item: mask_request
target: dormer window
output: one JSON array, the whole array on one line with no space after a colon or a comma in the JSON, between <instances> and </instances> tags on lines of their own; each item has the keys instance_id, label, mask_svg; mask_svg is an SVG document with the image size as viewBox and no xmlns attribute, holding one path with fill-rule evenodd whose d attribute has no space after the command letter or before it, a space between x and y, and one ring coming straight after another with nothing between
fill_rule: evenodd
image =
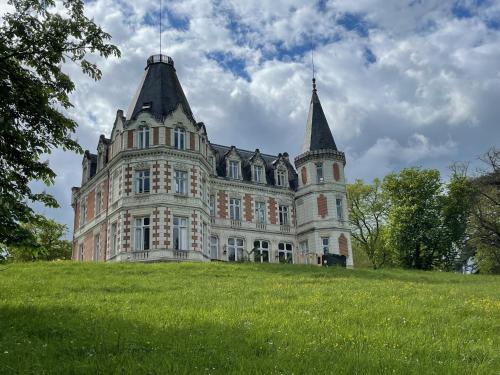
<instances>
[{"instance_id":1,"label":"dormer window","mask_svg":"<svg viewBox=\"0 0 500 375\"><path fill-rule=\"evenodd\" d=\"M318 163L316 164L316 168L317 184L322 183L324 182L323 169L323 163Z\"/></svg>"},{"instance_id":2,"label":"dormer window","mask_svg":"<svg viewBox=\"0 0 500 375\"><path fill-rule=\"evenodd\" d=\"M230 161L229 162L229 177L233 179L239 179L239 162L237 161L232 160Z\"/></svg>"},{"instance_id":3,"label":"dormer window","mask_svg":"<svg viewBox=\"0 0 500 375\"><path fill-rule=\"evenodd\" d=\"M174 131L174 147L177 149L184 150L185 148L185 129L181 128L175 128Z\"/></svg>"},{"instance_id":4,"label":"dormer window","mask_svg":"<svg viewBox=\"0 0 500 375\"><path fill-rule=\"evenodd\" d=\"M277 186L285 187L287 186L286 179L286 171L281 169L277 171Z\"/></svg>"},{"instance_id":5,"label":"dormer window","mask_svg":"<svg viewBox=\"0 0 500 375\"><path fill-rule=\"evenodd\" d=\"M149 127L145 126L141 126L138 131L138 148L144 149L149 147Z\"/></svg>"},{"instance_id":6,"label":"dormer window","mask_svg":"<svg viewBox=\"0 0 500 375\"><path fill-rule=\"evenodd\" d=\"M255 165L254 168L254 181L260 183L264 182L264 167L261 165Z\"/></svg>"}]
</instances>

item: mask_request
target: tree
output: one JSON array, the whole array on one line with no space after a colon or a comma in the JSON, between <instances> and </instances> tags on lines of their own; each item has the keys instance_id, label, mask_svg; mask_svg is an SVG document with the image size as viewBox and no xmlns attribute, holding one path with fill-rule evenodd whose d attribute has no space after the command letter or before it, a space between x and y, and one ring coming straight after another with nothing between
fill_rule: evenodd
<instances>
[{"instance_id":1,"label":"tree","mask_svg":"<svg viewBox=\"0 0 500 375\"><path fill-rule=\"evenodd\" d=\"M388 245L399 254L399 262L404 268L430 269L437 265L441 264L443 258L446 254L445 242L442 236L443 232L442 217L441 213L443 203L441 194L443 189L439 172L433 169L425 170L417 168L402 169L399 174L393 173L388 175L384 178L383 187L387 193L391 204L388 216Z\"/></svg>"},{"instance_id":2,"label":"tree","mask_svg":"<svg viewBox=\"0 0 500 375\"><path fill-rule=\"evenodd\" d=\"M42 155L50 153L53 148L82 152L80 146L71 138L78 125L63 112L72 106L68 95L76 88L71 79L62 69L62 64L70 61L79 65L84 73L96 80L101 79L101 72L96 65L88 60L88 55L98 55L102 57L121 56L117 47L106 42L112 37L84 15L84 0L61 0L57 8L54 0L8 0L15 10L4 15L0 30L0 171L0 243L16 243L30 234L19 223L31 221L35 215L27 203L37 201L56 208L57 201L49 194L33 192L28 183L33 180L40 180L47 184L53 183L55 174L48 164L41 159Z\"/></svg>"},{"instance_id":3,"label":"tree","mask_svg":"<svg viewBox=\"0 0 500 375\"><path fill-rule=\"evenodd\" d=\"M482 171L482 175L472 180L474 188L474 197L468 230L470 237L470 241L476 250L476 260L478 261L480 272L489 273L500 273L500 150L493 148L480 159L486 164L486 169Z\"/></svg>"},{"instance_id":4,"label":"tree","mask_svg":"<svg viewBox=\"0 0 500 375\"><path fill-rule=\"evenodd\" d=\"M365 252L369 259L374 270L390 262L390 255L387 249L384 245L383 236L383 226L387 218L387 214L389 206L387 196L382 190L380 180L375 179L372 185L364 184L362 180L358 180L353 184L347 186L348 198L349 219L352 229L352 237Z\"/></svg>"},{"instance_id":5,"label":"tree","mask_svg":"<svg viewBox=\"0 0 500 375\"><path fill-rule=\"evenodd\" d=\"M16 245L8 247L9 258L15 261L29 261L44 260L71 259L72 251L71 242L63 239L67 229L66 225L60 224L50 219L45 218L42 216L38 215L27 223L22 224L25 229L31 233L35 241L31 243L25 243L21 245Z\"/></svg>"}]
</instances>

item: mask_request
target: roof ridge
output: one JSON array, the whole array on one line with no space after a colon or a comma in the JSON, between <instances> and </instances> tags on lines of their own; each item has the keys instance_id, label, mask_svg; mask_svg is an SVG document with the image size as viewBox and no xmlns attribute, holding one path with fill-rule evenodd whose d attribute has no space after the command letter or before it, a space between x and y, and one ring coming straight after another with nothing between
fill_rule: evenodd
<instances>
[{"instance_id":1,"label":"roof ridge","mask_svg":"<svg viewBox=\"0 0 500 375\"><path fill-rule=\"evenodd\" d=\"M209 142L210 144L211 145L223 147L225 147L229 149L231 149L232 146L227 146L215 143ZM256 154L255 153L255 150L253 151L240 148L233 146L239 151L243 151ZM260 152L260 148L259 151L262 156L278 157L278 155L267 154L265 153Z\"/></svg>"}]
</instances>

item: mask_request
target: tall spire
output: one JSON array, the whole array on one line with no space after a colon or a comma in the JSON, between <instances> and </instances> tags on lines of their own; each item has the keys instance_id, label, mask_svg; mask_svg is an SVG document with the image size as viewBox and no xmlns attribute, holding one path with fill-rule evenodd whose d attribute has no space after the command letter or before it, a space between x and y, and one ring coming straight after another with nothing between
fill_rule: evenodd
<instances>
[{"instance_id":1,"label":"tall spire","mask_svg":"<svg viewBox=\"0 0 500 375\"><path fill-rule=\"evenodd\" d=\"M316 83L316 79L313 74L312 84L313 88L308 117L306 125L306 129L304 141L302 148L302 152L321 150L333 150L338 151L332 134L325 115L322 108L317 92Z\"/></svg>"}]
</instances>

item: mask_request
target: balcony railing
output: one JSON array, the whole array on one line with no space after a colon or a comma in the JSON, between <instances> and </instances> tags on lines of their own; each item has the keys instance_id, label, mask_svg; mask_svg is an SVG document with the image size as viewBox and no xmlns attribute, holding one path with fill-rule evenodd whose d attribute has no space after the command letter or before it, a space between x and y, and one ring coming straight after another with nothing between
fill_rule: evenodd
<instances>
[{"instance_id":1,"label":"balcony railing","mask_svg":"<svg viewBox=\"0 0 500 375\"><path fill-rule=\"evenodd\" d=\"M266 230L266 223L261 223L257 222L256 224L256 228L260 230Z\"/></svg>"},{"instance_id":2,"label":"balcony railing","mask_svg":"<svg viewBox=\"0 0 500 375\"><path fill-rule=\"evenodd\" d=\"M286 224L282 225L280 225L280 231L284 233L289 233L291 229L290 230L290 225Z\"/></svg>"},{"instance_id":3,"label":"balcony railing","mask_svg":"<svg viewBox=\"0 0 500 375\"><path fill-rule=\"evenodd\" d=\"M237 220L231 219L231 227L234 228L241 228L241 220Z\"/></svg>"},{"instance_id":4,"label":"balcony railing","mask_svg":"<svg viewBox=\"0 0 500 375\"><path fill-rule=\"evenodd\" d=\"M145 260L149 259L149 250L146 250L142 251L133 251L132 254L132 259L135 260Z\"/></svg>"},{"instance_id":5,"label":"balcony railing","mask_svg":"<svg viewBox=\"0 0 500 375\"><path fill-rule=\"evenodd\" d=\"M188 259L189 255L189 251L187 250L173 250L173 254L174 258L179 259Z\"/></svg>"}]
</instances>

